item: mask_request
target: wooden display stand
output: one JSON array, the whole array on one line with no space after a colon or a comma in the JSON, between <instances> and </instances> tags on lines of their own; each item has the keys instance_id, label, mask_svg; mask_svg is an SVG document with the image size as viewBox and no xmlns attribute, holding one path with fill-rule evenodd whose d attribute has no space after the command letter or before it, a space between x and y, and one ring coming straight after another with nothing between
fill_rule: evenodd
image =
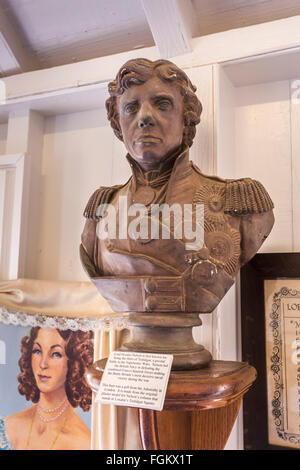
<instances>
[{"instance_id":1,"label":"wooden display stand","mask_svg":"<svg viewBox=\"0 0 300 470\"><path fill-rule=\"evenodd\" d=\"M139 423L141 439L144 450L219 450L224 448L233 426L241 404L242 398L256 378L256 372L254 368L246 363L227 361L212 361L208 368L191 371L171 371L165 399L164 407L161 412L145 409L138 409ZM87 375L88 381L93 390L97 392L105 365L106 359L95 363L89 370Z\"/></svg>"}]
</instances>

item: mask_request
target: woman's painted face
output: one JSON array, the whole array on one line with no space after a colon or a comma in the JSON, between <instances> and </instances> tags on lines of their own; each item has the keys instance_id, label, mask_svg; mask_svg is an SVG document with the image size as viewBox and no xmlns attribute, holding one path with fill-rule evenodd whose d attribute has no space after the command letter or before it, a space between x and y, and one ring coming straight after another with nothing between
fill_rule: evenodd
<instances>
[{"instance_id":1,"label":"woman's painted face","mask_svg":"<svg viewBox=\"0 0 300 470\"><path fill-rule=\"evenodd\" d=\"M44 393L54 392L64 386L68 368L68 359L65 350L66 341L62 338L56 329L46 328L41 328L38 333L33 345L31 360L32 370L39 390Z\"/></svg>"}]
</instances>

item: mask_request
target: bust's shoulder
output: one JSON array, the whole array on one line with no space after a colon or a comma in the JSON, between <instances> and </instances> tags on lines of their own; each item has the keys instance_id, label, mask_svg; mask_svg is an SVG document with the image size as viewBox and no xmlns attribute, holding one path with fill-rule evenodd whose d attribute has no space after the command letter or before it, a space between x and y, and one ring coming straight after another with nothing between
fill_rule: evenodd
<instances>
[{"instance_id":1,"label":"bust's shoulder","mask_svg":"<svg viewBox=\"0 0 300 470\"><path fill-rule=\"evenodd\" d=\"M116 192L128 184L131 178L124 184L107 187L102 186L95 190L90 197L87 203L83 214L85 218L90 219L99 219L101 216L101 207L99 210L99 206L107 204L111 201Z\"/></svg>"},{"instance_id":2,"label":"bust's shoulder","mask_svg":"<svg viewBox=\"0 0 300 470\"><path fill-rule=\"evenodd\" d=\"M202 173L196 165L192 163L192 167L194 171L199 177L199 185L206 185L213 192L216 185L221 189L224 199L224 212L230 215L238 216L248 214L255 214L267 212L273 209L274 207L272 200L264 186L258 181L252 178L230 179L224 179L216 176L212 176Z\"/></svg>"}]
</instances>

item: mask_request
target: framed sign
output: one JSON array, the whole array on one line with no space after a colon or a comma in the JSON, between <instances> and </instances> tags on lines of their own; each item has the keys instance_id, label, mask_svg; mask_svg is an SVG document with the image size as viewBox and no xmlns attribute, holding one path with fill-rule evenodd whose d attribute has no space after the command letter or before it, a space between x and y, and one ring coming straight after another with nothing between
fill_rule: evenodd
<instances>
[{"instance_id":1,"label":"framed sign","mask_svg":"<svg viewBox=\"0 0 300 470\"><path fill-rule=\"evenodd\" d=\"M272 254L258 254L245 266L241 270L241 316L243 360L248 362L256 368L258 377L252 388L245 396L243 408L244 412L244 445L246 450L269 450L300 449L300 253L276 253Z\"/></svg>"}]
</instances>

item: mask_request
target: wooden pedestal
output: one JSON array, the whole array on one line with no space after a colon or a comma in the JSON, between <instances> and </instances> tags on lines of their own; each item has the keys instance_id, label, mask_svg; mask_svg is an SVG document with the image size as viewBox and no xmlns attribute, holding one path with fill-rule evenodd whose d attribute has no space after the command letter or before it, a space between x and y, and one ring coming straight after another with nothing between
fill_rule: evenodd
<instances>
[{"instance_id":1,"label":"wooden pedestal","mask_svg":"<svg viewBox=\"0 0 300 470\"><path fill-rule=\"evenodd\" d=\"M256 377L256 372L254 368L246 363L227 361L212 361L208 368L191 371L171 371L163 411L159 412L145 409L138 409L141 440L144 450L219 450L224 448L233 426L239 410L243 396L248 390ZM87 376L88 381L93 390L97 391L100 383L106 360L96 362L89 370Z\"/></svg>"}]
</instances>

